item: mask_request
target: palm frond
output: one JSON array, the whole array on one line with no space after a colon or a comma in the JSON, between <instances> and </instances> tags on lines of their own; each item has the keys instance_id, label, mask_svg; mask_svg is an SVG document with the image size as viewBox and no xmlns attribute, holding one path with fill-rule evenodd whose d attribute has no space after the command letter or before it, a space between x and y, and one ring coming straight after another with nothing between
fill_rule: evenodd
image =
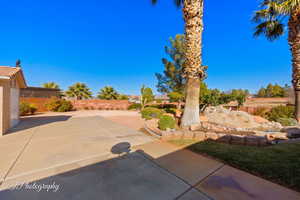
<instances>
[{"instance_id":1,"label":"palm frond","mask_svg":"<svg viewBox=\"0 0 300 200\"><path fill-rule=\"evenodd\" d=\"M286 17L290 17L291 13L295 11L295 9L298 9L300 4L300 0L263 0L263 1L260 5L260 10L256 11L252 19L253 22L258 23L258 24L255 28L254 36L256 37L260 35L265 35L268 40L272 41L284 34L284 28L286 24L285 16Z\"/></svg>"},{"instance_id":2,"label":"palm frond","mask_svg":"<svg viewBox=\"0 0 300 200\"><path fill-rule=\"evenodd\" d=\"M184 1L185 0L173 0L175 5L178 7L181 7ZM156 4L158 0L151 0L151 2L154 6Z\"/></svg>"},{"instance_id":3,"label":"palm frond","mask_svg":"<svg viewBox=\"0 0 300 200\"><path fill-rule=\"evenodd\" d=\"M270 14L268 10L266 9L261 9L263 10L256 11L253 18L252 19L253 22L259 23L264 20L269 18L270 16Z\"/></svg>"},{"instance_id":4,"label":"palm frond","mask_svg":"<svg viewBox=\"0 0 300 200\"><path fill-rule=\"evenodd\" d=\"M261 35L265 35L268 40L273 41L277 39L282 35L284 34L284 24L277 20L269 20L264 22L263 22L256 26L254 34L255 37L257 37Z\"/></svg>"},{"instance_id":5,"label":"palm frond","mask_svg":"<svg viewBox=\"0 0 300 200\"><path fill-rule=\"evenodd\" d=\"M295 10L299 9L300 4L300 0L284 0L286 1L281 0L280 7L277 8L279 12L285 15L291 15Z\"/></svg>"},{"instance_id":6,"label":"palm frond","mask_svg":"<svg viewBox=\"0 0 300 200\"><path fill-rule=\"evenodd\" d=\"M157 2L157 0L151 0L152 4L156 4Z\"/></svg>"}]
</instances>

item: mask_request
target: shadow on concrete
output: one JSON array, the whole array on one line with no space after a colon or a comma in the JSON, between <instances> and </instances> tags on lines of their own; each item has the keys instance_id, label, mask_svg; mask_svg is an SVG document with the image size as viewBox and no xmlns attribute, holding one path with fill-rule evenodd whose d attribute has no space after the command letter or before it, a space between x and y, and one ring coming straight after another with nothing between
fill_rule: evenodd
<instances>
[{"instance_id":1,"label":"shadow on concrete","mask_svg":"<svg viewBox=\"0 0 300 200\"><path fill-rule=\"evenodd\" d=\"M123 154L127 154L130 153L131 149L131 144L127 142L121 142L123 143L119 143L115 145L111 148L111 153L116 154L120 156Z\"/></svg>"},{"instance_id":2,"label":"shadow on concrete","mask_svg":"<svg viewBox=\"0 0 300 200\"><path fill-rule=\"evenodd\" d=\"M154 158L141 149L135 151L131 151L131 145L127 142L123 142L113 146L110 152L119 156L82 167L80 163L77 168L71 170L66 168L61 171L57 170L57 174L27 183L16 183L9 185L10 189L0 191L0 200L38 200L42 199L45 200L86 199L91 200L95 199L112 200L130 200L134 199L141 200L157 200L176 199L183 200L190 199L209 200L208 196L196 189L195 186L199 184L199 178L193 183L188 182L184 174L189 174L189 168L178 173L174 173L173 169L179 168L185 163L194 160L193 154L190 158L185 149L177 150L156 158ZM257 196L243 188L238 181L231 177L224 177L213 174L212 178L206 186L211 189L219 190L225 187L233 191L245 193L249 198L263 199L263 196ZM190 163L193 168L199 171L204 169L200 166L206 163L199 163L195 165ZM166 164L170 166L165 169ZM202 179L209 175L207 173ZM189 193L192 189L193 193Z\"/></svg>"},{"instance_id":3,"label":"shadow on concrete","mask_svg":"<svg viewBox=\"0 0 300 200\"><path fill-rule=\"evenodd\" d=\"M16 126L10 129L6 134L12 134L16 132L32 128L37 127L48 124L54 123L55 122L66 121L72 116L60 115L58 116L37 116L27 117L21 118L19 124Z\"/></svg>"},{"instance_id":4,"label":"shadow on concrete","mask_svg":"<svg viewBox=\"0 0 300 200\"><path fill-rule=\"evenodd\" d=\"M68 171L61 172L55 175L27 183L18 183L10 185L10 189L0 191L0 199L3 200L66 200L79 200L83 199L92 200L122 200L156 200L175 199L191 187L177 177L168 172L149 159L151 157L141 150L130 152L130 145L127 141L116 145L111 148L111 152L119 157L113 158Z\"/></svg>"}]
</instances>

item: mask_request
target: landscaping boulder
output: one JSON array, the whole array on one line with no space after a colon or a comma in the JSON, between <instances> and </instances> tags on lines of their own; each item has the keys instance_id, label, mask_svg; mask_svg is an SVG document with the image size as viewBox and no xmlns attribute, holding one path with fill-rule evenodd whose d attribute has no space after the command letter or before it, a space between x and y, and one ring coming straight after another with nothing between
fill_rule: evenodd
<instances>
[{"instance_id":1,"label":"landscaping boulder","mask_svg":"<svg viewBox=\"0 0 300 200\"><path fill-rule=\"evenodd\" d=\"M207 132L206 135L206 139L217 140L219 137L217 133L211 132Z\"/></svg>"},{"instance_id":2,"label":"landscaping boulder","mask_svg":"<svg viewBox=\"0 0 300 200\"><path fill-rule=\"evenodd\" d=\"M194 134L195 134L194 137L195 140L204 141L206 138L206 136L205 132L199 131L195 131Z\"/></svg>"},{"instance_id":3,"label":"landscaping boulder","mask_svg":"<svg viewBox=\"0 0 300 200\"><path fill-rule=\"evenodd\" d=\"M231 135L223 134L225 135L220 135L220 137L216 140L219 142L226 143L230 143L232 138L232 136Z\"/></svg>"},{"instance_id":4,"label":"landscaping boulder","mask_svg":"<svg viewBox=\"0 0 300 200\"><path fill-rule=\"evenodd\" d=\"M245 144L249 146L258 146L259 145L259 141L257 136L246 136L245 139Z\"/></svg>"},{"instance_id":5,"label":"landscaping boulder","mask_svg":"<svg viewBox=\"0 0 300 200\"><path fill-rule=\"evenodd\" d=\"M197 131L202 129L202 124L201 123L199 124L195 124L190 126L190 130L193 131Z\"/></svg>"},{"instance_id":6,"label":"landscaping boulder","mask_svg":"<svg viewBox=\"0 0 300 200\"><path fill-rule=\"evenodd\" d=\"M293 127L286 127L282 129L281 128L281 132L286 133L287 135L287 137L292 138L300 138L300 127L296 127L297 126Z\"/></svg>"},{"instance_id":7,"label":"landscaping boulder","mask_svg":"<svg viewBox=\"0 0 300 200\"><path fill-rule=\"evenodd\" d=\"M224 126L224 127L233 128L237 128L245 130L251 130L272 131L279 131L283 128L281 124L276 122L268 122L270 121L260 119L260 120L255 116L251 115L248 113L241 111L232 111L221 106L218 106L214 107L209 107L205 110L204 115L207 119L209 123L213 123Z\"/></svg>"},{"instance_id":8,"label":"landscaping boulder","mask_svg":"<svg viewBox=\"0 0 300 200\"><path fill-rule=\"evenodd\" d=\"M184 131L184 133L183 137L186 139L193 139L195 135L195 133L190 131Z\"/></svg>"},{"instance_id":9,"label":"landscaping boulder","mask_svg":"<svg viewBox=\"0 0 300 200\"><path fill-rule=\"evenodd\" d=\"M271 141L274 140L286 140L290 138L287 137L287 133L281 132L274 132L266 134L267 139Z\"/></svg>"},{"instance_id":10,"label":"landscaping boulder","mask_svg":"<svg viewBox=\"0 0 300 200\"><path fill-rule=\"evenodd\" d=\"M279 140L285 140L289 139L287 133L283 132L267 132L259 131L255 131L255 136L264 137L266 138L270 141Z\"/></svg>"},{"instance_id":11,"label":"landscaping boulder","mask_svg":"<svg viewBox=\"0 0 300 200\"><path fill-rule=\"evenodd\" d=\"M231 140L231 144L242 145L246 144L245 143L245 137L244 136L236 135L232 135Z\"/></svg>"}]
</instances>

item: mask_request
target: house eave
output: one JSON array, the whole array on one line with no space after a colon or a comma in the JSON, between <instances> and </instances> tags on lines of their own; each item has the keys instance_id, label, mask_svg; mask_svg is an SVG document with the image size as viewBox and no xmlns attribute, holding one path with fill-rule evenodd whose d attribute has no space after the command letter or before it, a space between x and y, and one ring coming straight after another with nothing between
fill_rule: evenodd
<instances>
[{"instance_id":1,"label":"house eave","mask_svg":"<svg viewBox=\"0 0 300 200\"><path fill-rule=\"evenodd\" d=\"M10 80L10 77L8 76L0 76L0 79L9 80Z\"/></svg>"}]
</instances>

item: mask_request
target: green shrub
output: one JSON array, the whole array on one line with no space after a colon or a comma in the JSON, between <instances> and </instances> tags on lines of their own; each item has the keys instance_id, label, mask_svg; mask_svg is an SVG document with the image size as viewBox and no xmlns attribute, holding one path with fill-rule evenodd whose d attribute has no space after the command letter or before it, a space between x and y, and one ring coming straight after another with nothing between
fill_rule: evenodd
<instances>
[{"instance_id":1,"label":"green shrub","mask_svg":"<svg viewBox=\"0 0 300 200\"><path fill-rule=\"evenodd\" d=\"M160 104L164 101L161 99L155 99L155 102L159 104Z\"/></svg>"},{"instance_id":2,"label":"green shrub","mask_svg":"<svg viewBox=\"0 0 300 200\"><path fill-rule=\"evenodd\" d=\"M51 98L51 99L47 104L46 102L45 106L48 111L57 111L60 105L60 99L55 98Z\"/></svg>"},{"instance_id":3,"label":"green shrub","mask_svg":"<svg viewBox=\"0 0 300 200\"><path fill-rule=\"evenodd\" d=\"M131 104L128 108L128 110L140 110L141 108L141 104L135 103L133 104Z\"/></svg>"},{"instance_id":4,"label":"green shrub","mask_svg":"<svg viewBox=\"0 0 300 200\"><path fill-rule=\"evenodd\" d=\"M30 104L30 113L31 115L35 114L36 110L37 112L37 108L34 104Z\"/></svg>"},{"instance_id":5,"label":"green shrub","mask_svg":"<svg viewBox=\"0 0 300 200\"><path fill-rule=\"evenodd\" d=\"M66 100L61 100L61 105L58 107L57 112L67 112L72 110L73 108L73 106L71 102Z\"/></svg>"},{"instance_id":6,"label":"green shrub","mask_svg":"<svg viewBox=\"0 0 300 200\"><path fill-rule=\"evenodd\" d=\"M293 118L294 116L294 107L292 106L278 106L273 108L268 112L266 113L267 119L271 121L276 121L277 123L279 119L284 118Z\"/></svg>"},{"instance_id":7,"label":"green shrub","mask_svg":"<svg viewBox=\"0 0 300 200\"><path fill-rule=\"evenodd\" d=\"M292 118L280 118L276 121L279 122L281 125L286 126L294 126L298 125L298 124L297 120L296 120Z\"/></svg>"},{"instance_id":8,"label":"green shrub","mask_svg":"<svg viewBox=\"0 0 300 200\"><path fill-rule=\"evenodd\" d=\"M174 129L176 124L176 122L174 118L170 116L166 115L162 115L164 116L161 116L159 121L158 124L159 129L164 130L164 131L168 129Z\"/></svg>"},{"instance_id":9,"label":"green shrub","mask_svg":"<svg viewBox=\"0 0 300 200\"><path fill-rule=\"evenodd\" d=\"M163 110L167 113L171 113L170 114L176 115L176 113L177 109L175 108L166 108Z\"/></svg>"},{"instance_id":10,"label":"green shrub","mask_svg":"<svg viewBox=\"0 0 300 200\"><path fill-rule=\"evenodd\" d=\"M147 107L141 111L142 117L143 118L147 120L149 120L153 118L157 118L157 119L161 117L164 112L164 111L157 108L151 107Z\"/></svg>"},{"instance_id":11,"label":"green shrub","mask_svg":"<svg viewBox=\"0 0 300 200\"><path fill-rule=\"evenodd\" d=\"M29 114L33 115L37 110L36 106L33 104L32 104L25 102L21 102L19 106L19 112L21 116L27 115Z\"/></svg>"},{"instance_id":12,"label":"green shrub","mask_svg":"<svg viewBox=\"0 0 300 200\"><path fill-rule=\"evenodd\" d=\"M64 99L52 99L50 102L45 105L46 107L49 111L58 112L65 112L70 111L74 108L73 107L71 102Z\"/></svg>"},{"instance_id":13,"label":"green shrub","mask_svg":"<svg viewBox=\"0 0 300 200\"><path fill-rule=\"evenodd\" d=\"M265 118L267 117L266 113L268 112L268 108L263 107L260 107L256 108L256 109L253 113L253 115L259 116Z\"/></svg>"},{"instance_id":14,"label":"green shrub","mask_svg":"<svg viewBox=\"0 0 300 200\"><path fill-rule=\"evenodd\" d=\"M173 104L157 104L153 105L150 105L145 107L152 107L160 109L165 109L163 110L173 108L177 108L177 106Z\"/></svg>"},{"instance_id":15,"label":"green shrub","mask_svg":"<svg viewBox=\"0 0 300 200\"><path fill-rule=\"evenodd\" d=\"M168 96L170 100L170 102L179 102L184 100L184 95L178 92L170 92L168 95Z\"/></svg>"}]
</instances>

